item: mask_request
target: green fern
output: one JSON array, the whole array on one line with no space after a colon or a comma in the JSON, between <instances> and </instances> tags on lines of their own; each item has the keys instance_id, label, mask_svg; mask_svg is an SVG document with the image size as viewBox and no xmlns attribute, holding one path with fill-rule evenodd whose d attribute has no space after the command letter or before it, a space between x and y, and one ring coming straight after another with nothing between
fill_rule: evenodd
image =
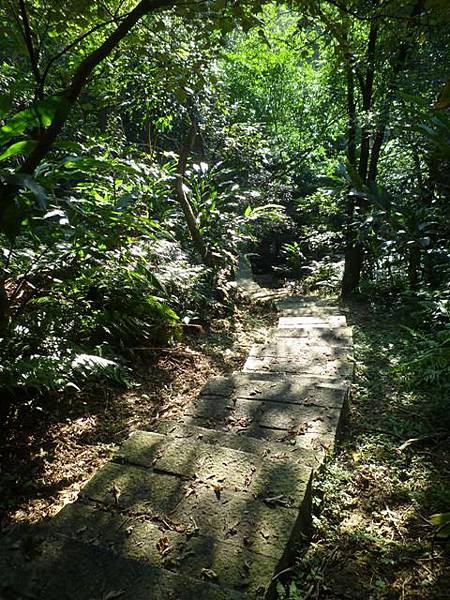
<instances>
[{"instance_id":1,"label":"green fern","mask_svg":"<svg viewBox=\"0 0 450 600\"><path fill-rule=\"evenodd\" d=\"M401 363L396 369L397 371L412 374L416 381L435 383L441 383L449 380L450 376L450 332L447 328L433 336L424 334L408 329L416 342L416 347L414 359Z\"/></svg>"}]
</instances>

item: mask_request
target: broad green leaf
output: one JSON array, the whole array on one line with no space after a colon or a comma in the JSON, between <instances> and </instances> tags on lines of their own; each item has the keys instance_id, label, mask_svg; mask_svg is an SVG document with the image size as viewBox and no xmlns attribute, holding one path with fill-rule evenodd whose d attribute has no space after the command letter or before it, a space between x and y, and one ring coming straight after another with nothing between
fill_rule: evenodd
<instances>
[{"instance_id":1,"label":"broad green leaf","mask_svg":"<svg viewBox=\"0 0 450 600\"><path fill-rule=\"evenodd\" d=\"M7 150L0 155L0 161L2 161L13 156L18 155L26 156L31 153L34 148L38 145L36 140L24 140L11 145Z\"/></svg>"},{"instance_id":2,"label":"broad green leaf","mask_svg":"<svg viewBox=\"0 0 450 600\"><path fill-rule=\"evenodd\" d=\"M438 110L443 110L449 107L450 105L450 80L447 82L439 95L438 99L433 107Z\"/></svg>"},{"instance_id":3,"label":"broad green leaf","mask_svg":"<svg viewBox=\"0 0 450 600\"><path fill-rule=\"evenodd\" d=\"M437 529L435 533L436 537L443 539L448 539L450 536L450 512L444 513L437 513L430 516L429 520L431 524L437 527Z\"/></svg>"},{"instance_id":4,"label":"broad green leaf","mask_svg":"<svg viewBox=\"0 0 450 600\"><path fill-rule=\"evenodd\" d=\"M19 112L12 116L8 121L0 130L0 146L9 142L13 137L21 135L29 128L36 127L48 127L52 122L56 115L61 111L66 111L68 108L67 100L62 96L52 96L33 106Z\"/></svg>"},{"instance_id":5,"label":"broad green leaf","mask_svg":"<svg viewBox=\"0 0 450 600\"><path fill-rule=\"evenodd\" d=\"M364 185L363 181L360 176L359 174L352 164L348 161L346 161L346 167L352 183L356 190L360 191L363 189Z\"/></svg>"},{"instance_id":6,"label":"broad green leaf","mask_svg":"<svg viewBox=\"0 0 450 600\"><path fill-rule=\"evenodd\" d=\"M450 523L450 512L446 512L444 513L436 513L430 516L428 520L429 520L432 525L439 526L443 525L447 523Z\"/></svg>"},{"instance_id":7,"label":"broad green leaf","mask_svg":"<svg viewBox=\"0 0 450 600\"><path fill-rule=\"evenodd\" d=\"M27 189L32 192L36 199L40 208L42 209L46 208L48 201L48 197L46 192L42 186L29 174L18 173L12 175L7 178L8 183L10 183L19 187L23 187Z\"/></svg>"}]
</instances>

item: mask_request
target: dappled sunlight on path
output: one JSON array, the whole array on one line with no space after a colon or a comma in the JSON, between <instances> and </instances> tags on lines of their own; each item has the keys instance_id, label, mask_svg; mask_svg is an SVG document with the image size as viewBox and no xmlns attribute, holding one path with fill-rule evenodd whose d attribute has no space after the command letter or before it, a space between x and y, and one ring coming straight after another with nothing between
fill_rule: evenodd
<instances>
[{"instance_id":1,"label":"dappled sunlight on path","mask_svg":"<svg viewBox=\"0 0 450 600\"><path fill-rule=\"evenodd\" d=\"M17 593L43 599L70 598L78 600L97 598L212 599L270 597L278 573L285 568L301 535L308 535L313 474L334 446L353 373L351 330L336 308L311 299L281 299L279 326L269 332L266 340L253 346L242 371L210 380L177 421L161 421L154 431L136 431L122 446L119 452L86 484L75 503L66 506L55 518L26 531L18 530L4 540L0 557L2 572L9 573L1 583L6 598L17 597ZM271 294L249 282L245 291L260 298Z\"/></svg>"}]
</instances>

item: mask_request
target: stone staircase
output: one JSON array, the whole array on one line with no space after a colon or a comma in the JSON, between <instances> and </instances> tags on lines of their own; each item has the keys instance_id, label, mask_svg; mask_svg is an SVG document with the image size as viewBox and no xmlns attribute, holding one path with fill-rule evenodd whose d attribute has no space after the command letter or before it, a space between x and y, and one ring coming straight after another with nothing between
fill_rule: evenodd
<instances>
[{"instance_id":1,"label":"stone staircase","mask_svg":"<svg viewBox=\"0 0 450 600\"><path fill-rule=\"evenodd\" d=\"M31 533L18 532L3 540L0 552L0 599L93 600L203 600L268 598L273 596L277 574L288 565L297 541L308 532L313 475L335 443L353 372L351 331L335 306L316 298L288 298L278 300L279 324L269 334L266 341L253 346L242 371L210 380L178 422L163 421L156 431L136 431L122 446L119 453L86 484L75 503L67 506L49 522L36 527ZM250 287L252 294L270 295L270 291Z\"/></svg>"}]
</instances>

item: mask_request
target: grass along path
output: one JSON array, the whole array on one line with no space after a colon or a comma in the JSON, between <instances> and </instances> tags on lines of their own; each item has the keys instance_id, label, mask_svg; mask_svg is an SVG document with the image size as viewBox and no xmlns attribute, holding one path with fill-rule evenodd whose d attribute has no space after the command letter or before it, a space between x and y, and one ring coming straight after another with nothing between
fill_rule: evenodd
<instances>
[{"instance_id":1,"label":"grass along path","mask_svg":"<svg viewBox=\"0 0 450 600\"><path fill-rule=\"evenodd\" d=\"M407 331L399 325L409 323L407 312L389 311L384 305L374 306L348 305L347 320L354 328L356 375L347 422L336 455L329 460L316 485L313 541L300 553L301 557L293 572L278 588L280 600L448 600L450 585L450 543L433 540L434 529L427 520L431 514L450 511L450 447L448 434L450 430L449 389L438 385L415 386L411 376L397 372L394 368L411 357L411 343Z\"/></svg>"}]
</instances>

